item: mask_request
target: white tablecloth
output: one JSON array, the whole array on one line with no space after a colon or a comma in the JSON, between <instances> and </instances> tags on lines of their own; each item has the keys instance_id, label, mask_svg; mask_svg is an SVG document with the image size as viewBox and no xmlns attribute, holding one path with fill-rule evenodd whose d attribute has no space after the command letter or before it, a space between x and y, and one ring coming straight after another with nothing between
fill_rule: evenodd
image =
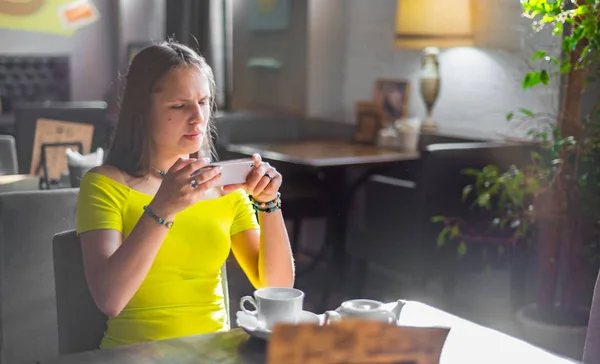
<instances>
[{"instance_id":1,"label":"white tablecloth","mask_svg":"<svg viewBox=\"0 0 600 364\"><path fill-rule=\"evenodd\" d=\"M451 327L441 354L440 364L514 364L518 363L537 364L557 364L576 363L576 361L567 359L495 330L482 326L419 302L407 301L402 311L399 323L408 326L434 326ZM395 303L389 303L385 305L392 308Z\"/></svg>"}]
</instances>

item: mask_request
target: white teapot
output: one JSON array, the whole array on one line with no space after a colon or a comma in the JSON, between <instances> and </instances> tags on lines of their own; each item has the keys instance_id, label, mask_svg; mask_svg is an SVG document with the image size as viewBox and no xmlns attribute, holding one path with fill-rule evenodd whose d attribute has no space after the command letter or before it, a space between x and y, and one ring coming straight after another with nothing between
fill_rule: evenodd
<instances>
[{"instance_id":1,"label":"white teapot","mask_svg":"<svg viewBox=\"0 0 600 364\"><path fill-rule=\"evenodd\" d=\"M354 299L343 302L335 311L325 311L325 322L327 323L345 318L356 318L370 320L384 321L393 324L397 324L400 314L405 302L401 300L396 301L395 306L390 309L386 309L383 303L375 300L365 299Z\"/></svg>"}]
</instances>

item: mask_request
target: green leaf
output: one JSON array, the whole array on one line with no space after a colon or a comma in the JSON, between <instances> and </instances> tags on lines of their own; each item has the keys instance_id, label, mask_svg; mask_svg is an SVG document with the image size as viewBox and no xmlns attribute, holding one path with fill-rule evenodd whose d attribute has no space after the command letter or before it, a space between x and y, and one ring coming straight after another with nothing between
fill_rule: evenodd
<instances>
[{"instance_id":1,"label":"green leaf","mask_svg":"<svg viewBox=\"0 0 600 364\"><path fill-rule=\"evenodd\" d=\"M483 193L477 197L477 204L480 206L485 208L488 209L491 207L490 204L490 194L488 193Z\"/></svg>"},{"instance_id":2,"label":"green leaf","mask_svg":"<svg viewBox=\"0 0 600 364\"><path fill-rule=\"evenodd\" d=\"M536 192L537 192L540 187L539 181L536 179L531 178L527 180L525 191L528 194L532 194Z\"/></svg>"},{"instance_id":3,"label":"green leaf","mask_svg":"<svg viewBox=\"0 0 600 364\"><path fill-rule=\"evenodd\" d=\"M524 220L518 230L517 229L516 237L520 237L524 236L527 232L529 227L528 222Z\"/></svg>"},{"instance_id":4,"label":"green leaf","mask_svg":"<svg viewBox=\"0 0 600 364\"><path fill-rule=\"evenodd\" d=\"M508 121L512 120L512 119L514 115L514 113L513 112L509 112L506 116L506 120Z\"/></svg>"},{"instance_id":5,"label":"green leaf","mask_svg":"<svg viewBox=\"0 0 600 364\"><path fill-rule=\"evenodd\" d=\"M451 230L450 234L450 238L452 239L458 237L460 233L460 231L458 225L454 225Z\"/></svg>"},{"instance_id":6,"label":"green leaf","mask_svg":"<svg viewBox=\"0 0 600 364\"><path fill-rule=\"evenodd\" d=\"M576 16L585 15L583 14L588 14L591 12L589 6L585 5L580 5L575 9L574 14Z\"/></svg>"},{"instance_id":7,"label":"green leaf","mask_svg":"<svg viewBox=\"0 0 600 364\"><path fill-rule=\"evenodd\" d=\"M540 72L536 71L531 71L533 72L528 72L525 76L522 82L522 87L523 89L530 88L534 87L539 84L541 80L540 77Z\"/></svg>"},{"instance_id":8,"label":"green leaf","mask_svg":"<svg viewBox=\"0 0 600 364\"><path fill-rule=\"evenodd\" d=\"M431 222L436 223L441 222L445 219L444 218L443 216L435 216L431 217Z\"/></svg>"},{"instance_id":9,"label":"green leaf","mask_svg":"<svg viewBox=\"0 0 600 364\"><path fill-rule=\"evenodd\" d=\"M559 22L557 22L554 27L552 31L554 36L558 36L562 35L563 31L563 23Z\"/></svg>"},{"instance_id":10,"label":"green leaf","mask_svg":"<svg viewBox=\"0 0 600 364\"><path fill-rule=\"evenodd\" d=\"M462 191L462 201L465 201L468 197L471 192L472 192L473 188L473 186L472 185L468 185L464 187Z\"/></svg>"},{"instance_id":11,"label":"green leaf","mask_svg":"<svg viewBox=\"0 0 600 364\"><path fill-rule=\"evenodd\" d=\"M530 110L523 108L519 108L519 112L527 116L532 117L534 116L534 113Z\"/></svg>"},{"instance_id":12,"label":"green leaf","mask_svg":"<svg viewBox=\"0 0 600 364\"><path fill-rule=\"evenodd\" d=\"M538 50L532 55L531 59L532 61L536 61L537 59L541 59L545 57L547 54L547 52L543 50Z\"/></svg>"},{"instance_id":13,"label":"green leaf","mask_svg":"<svg viewBox=\"0 0 600 364\"><path fill-rule=\"evenodd\" d=\"M483 172L484 172L490 175L496 175L498 172L498 167L490 164L491 165L487 165L483 168Z\"/></svg>"},{"instance_id":14,"label":"green leaf","mask_svg":"<svg viewBox=\"0 0 600 364\"><path fill-rule=\"evenodd\" d=\"M471 168L467 168L467 169L462 170L462 172L464 175L471 176L477 176L480 172L479 170Z\"/></svg>"},{"instance_id":15,"label":"green leaf","mask_svg":"<svg viewBox=\"0 0 600 364\"><path fill-rule=\"evenodd\" d=\"M573 28L572 35L572 42L570 51L575 50L575 47L576 49L578 43L583 39L586 33L586 30L584 26L576 26Z\"/></svg>"},{"instance_id":16,"label":"green leaf","mask_svg":"<svg viewBox=\"0 0 600 364\"><path fill-rule=\"evenodd\" d=\"M463 257L466 254L467 250L467 246L465 242L464 241L460 241L462 242L458 245L458 251L457 251L459 259Z\"/></svg>"},{"instance_id":17,"label":"green leaf","mask_svg":"<svg viewBox=\"0 0 600 364\"><path fill-rule=\"evenodd\" d=\"M560 63L558 59L555 57L551 56L547 56L543 58L545 59L544 60L549 63L554 63L558 68L560 64Z\"/></svg>"},{"instance_id":18,"label":"green leaf","mask_svg":"<svg viewBox=\"0 0 600 364\"><path fill-rule=\"evenodd\" d=\"M438 234L437 241L437 247L442 247L446 242L446 235L447 235L449 231L448 227L446 227Z\"/></svg>"},{"instance_id":19,"label":"green leaf","mask_svg":"<svg viewBox=\"0 0 600 364\"><path fill-rule=\"evenodd\" d=\"M563 61L562 66L561 64L560 72L561 74L565 74L569 72L571 72L570 71L572 67L571 63L570 63L567 61Z\"/></svg>"},{"instance_id":20,"label":"green leaf","mask_svg":"<svg viewBox=\"0 0 600 364\"><path fill-rule=\"evenodd\" d=\"M540 73L540 80L544 85L548 85L550 80L550 76L547 70L542 70Z\"/></svg>"},{"instance_id":21,"label":"green leaf","mask_svg":"<svg viewBox=\"0 0 600 364\"><path fill-rule=\"evenodd\" d=\"M549 15L547 15L545 16L541 19L542 24L543 23L552 23L554 21L554 17Z\"/></svg>"}]
</instances>

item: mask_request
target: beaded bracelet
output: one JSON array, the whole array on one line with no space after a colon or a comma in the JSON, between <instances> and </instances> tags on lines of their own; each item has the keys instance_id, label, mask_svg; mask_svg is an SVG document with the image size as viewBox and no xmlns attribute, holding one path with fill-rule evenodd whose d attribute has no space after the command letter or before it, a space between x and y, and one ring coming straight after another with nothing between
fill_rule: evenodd
<instances>
[{"instance_id":1,"label":"beaded bracelet","mask_svg":"<svg viewBox=\"0 0 600 364\"><path fill-rule=\"evenodd\" d=\"M167 221L157 215L152 211L148 205L143 206L143 207L145 214L149 216L155 220L157 222L165 226L170 230L173 225L174 221Z\"/></svg>"},{"instance_id":2,"label":"beaded bracelet","mask_svg":"<svg viewBox=\"0 0 600 364\"><path fill-rule=\"evenodd\" d=\"M260 212L269 213L279 210L281 207L281 201L280 197L281 195L278 191L277 193L277 197L273 200L266 202L259 202L255 200L252 196L249 196L249 198L252 203L253 207L256 212Z\"/></svg>"}]
</instances>

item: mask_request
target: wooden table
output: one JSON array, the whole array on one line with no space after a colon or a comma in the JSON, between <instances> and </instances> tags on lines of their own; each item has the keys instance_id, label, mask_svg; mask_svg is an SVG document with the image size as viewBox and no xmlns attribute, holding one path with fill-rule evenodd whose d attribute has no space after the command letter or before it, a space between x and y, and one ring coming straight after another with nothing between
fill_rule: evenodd
<instances>
[{"instance_id":1,"label":"wooden table","mask_svg":"<svg viewBox=\"0 0 600 364\"><path fill-rule=\"evenodd\" d=\"M265 143L261 144L232 144L227 147L227 151L248 155L259 153L263 158L283 162L314 167L334 167L356 165L373 165L419 159L419 152L404 152L363 144L340 141L305 141L300 142Z\"/></svg>"},{"instance_id":2,"label":"wooden table","mask_svg":"<svg viewBox=\"0 0 600 364\"><path fill-rule=\"evenodd\" d=\"M348 211L357 190L373 175L381 172L394 164L418 159L421 155L417 152L406 152L369 145L343 141L294 141L287 142L252 144L231 144L226 148L230 152L249 156L256 153L260 154L265 160L291 164L315 170L322 176L324 186L327 190L327 195L330 199L326 227L325 243L315 259L298 274L300 275L315 268L320 261L327 259L329 250L331 250L330 262L336 274L328 275L325 279L318 309L323 312L327 307L327 301L333 286L341 285L344 281L346 250ZM352 176L350 172L357 172Z\"/></svg>"},{"instance_id":3,"label":"wooden table","mask_svg":"<svg viewBox=\"0 0 600 364\"><path fill-rule=\"evenodd\" d=\"M131 364L174 363L249 364L263 364L266 360L266 342L252 338L238 328L227 332L210 334L139 344L112 349L106 349L68 355L41 362L40 364ZM576 362L558 356L496 331L476 324L418 302L408 301L401 314L400 323L404 325L417 326L442 326L451 328L441 355L440 364L521 364L563 364Z\"/></svg>"}]
</instances>

